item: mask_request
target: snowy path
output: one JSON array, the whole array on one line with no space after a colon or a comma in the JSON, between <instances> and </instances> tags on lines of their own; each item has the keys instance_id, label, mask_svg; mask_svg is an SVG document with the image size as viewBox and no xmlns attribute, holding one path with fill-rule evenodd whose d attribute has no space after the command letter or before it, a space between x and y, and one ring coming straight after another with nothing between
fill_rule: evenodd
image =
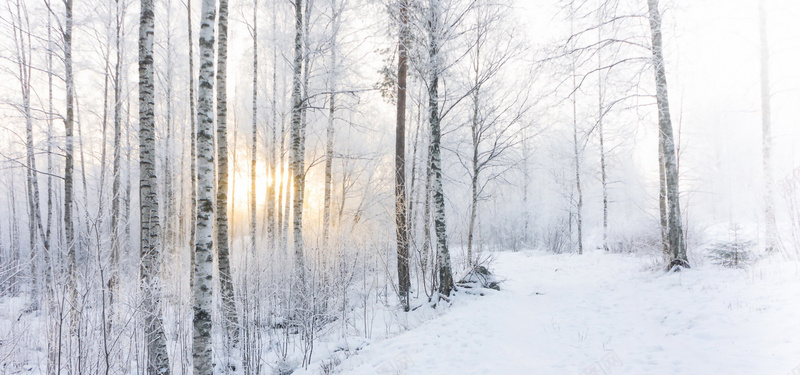
<instances>
[{"instance_id":1,"label":"snowy path","mask_svg":"<svg viewBox=\"0 0 800 375\"><path fill-rule=\"evenodd\" d=\"M460 296L447 313L395 337L373 344L341 364L342 374L746 374L790 374L800 363L800 275L796 264L762 265L749 272L707 266L677 274L665 274L655 270L644 258L595 253L582 256L533 253L500 253L494 267L499 275L507 278L503 291L482 297Z\"/></svg>"}]
</instances>

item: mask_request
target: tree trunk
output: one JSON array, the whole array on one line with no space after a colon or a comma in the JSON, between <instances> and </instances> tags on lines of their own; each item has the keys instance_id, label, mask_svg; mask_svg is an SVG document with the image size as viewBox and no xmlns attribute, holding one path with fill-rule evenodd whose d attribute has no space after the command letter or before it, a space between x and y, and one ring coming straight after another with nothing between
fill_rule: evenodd
<instances>
[{"instance_id":1,"label":"tree trunk","mask_svg":"<svg viewBox=\"0 0 800 375\"><path fill-rule=\"evenodd\" d=\"M273 46L272 51L272 92L271 111L272 119L270 148L267 150L269 174L272 180L267 191L267 199L266 203L267 213L266 217L267 221L267 238L269 245L269 249L275 249L280 220L280 206L278 206L280 200L276 200L282 186L282 166L282 155L280 164L276 155L277 149L277 129L278 125L277 106L277 66L278 62L277 55L277 14L276 3L273 1L272 16ZM283 146L283 130L281 130L281 149Z\"/></svg>"},{"instance_id":2,"label":"tree trunk","mask_svg":"<svg viewBox=\"0 0 800 375\"><path fill-rule=\"evenodd\" d=\"M154 8L153 0L143 0L141 6L139 36L139 126L140 216L140 286L142 293L142 310L144 314L144 335L146 343L146 366L148 374L169 374L170 370L167 353L166 340L161 314L160 287L161 256L160 229L158 210L158 198L155 145L154 88L153 44L154 36Z\"/></svg>"},{"instance_id":3,"label":"tree trunk","mask_svg":"<svg viewBox=\"0 0 800 375\"><path fill-rule=\"evenodd\" d=\"M472 145L471 165L471 169L469 173L471 177L470 184L470 190L471 196L467 243L467 265L471 269L475 262L473 254L473 244L475 228L477 216L478 192L478 184L480 171L479 152L482 131L479 118L480 110L480 55L483 35L481 31L477 31L476 43L474 44L475 57L473 61L473 70L475 74L474 81L474 91L471 96L472 100L471 129L470 129ZM476 28L483 28L480 24Z\"/></svg>"},{"instance_id":4,"label":"tree trunk","mask_svg":"<svg viewBox=\"0 0 800 375\"><path fill-rule=\"evenodd\" d=\"M761 48L760 49L760 67L762 122L762 164L764 187L765 240L765 247L768 252L778 250L778 240L776 219L774 209L774 194L775 189L772 174L772 164L771 160L772 148L771 125L771 99L769 71L769 53L766 27L766 16L764 0L759 0L759 31Z\"/></svg>"},{"instance_id":5,"label":"tree trunk","mask_svg":"<svg viewBox=\"0 0 800 375\"><path fill-rule=\"evenodd\" d=\"M71 301L76 303L77 295L77 278L75 245L73 219L74 159L74 140L73 136L74 126L74 87L72 65L72 29L73 23L72 6L73 0L65 0L65 27L63 32L66 94L65 141L64 201L64 232L67 249L68 265L68 270L70 277L70 288L72 292Z\"/></svg>"},{"instance_id":6,"label":"tree trunk","mask_svg":"<svg viewBox=\"0 0 800 375\"><path fill-rule=\"evenodd\" d=\"M44 237L47 244L51 243L51 231L53 219L53 177L55 170L52 158L53 136L53 114L54 110L53 105L53 55L52 26L51 13L48 11L47 26L47 41L48 45L47 60L48 92L47 136L47 170L48 174L47 179L47 216ZM50 252L46 250L44 255L45 271L45 282L48 293L52 292L53 285L52 282L53 271ZM48 302L52 302L52 293L48 295ZM47 0L47 5L49 9L49 0Z\"/></svg>"},{"instance_id":7,"label":"tree trunk","mask_svg":"<svg viewBox=\"0 0 800 375\"><path fill-rule=\"evenodd\" d=\"M294 215L293 220L293 236L295 267L302 285L304 281L304 262L302 228L304 180L304 163L303 126L302 115L304 103L301 92L302 84L301 80L304 50L303 33L303 0L295 0L295 45L293 67L291 146L291 153L290 160L294 191L292 210Z\"/></svg>"},{"instance_id":8,"label":"tree trunk","mask_svg":"<svg viewBox=\"0 0 800 375\"><path fill-rule=\"evenodd\" d=\"M227 88L226 84L227 68L227 30L228 4L227 0L220 0L218 18L218 50L216 83L217 135L217 178L216 211L217 248L220 284L222 301L222 311L228 343L236 346L238 338L236 310L231 275L227 207L228 209L228 181L229 177L228 168L227 121Z\"/></svg>"},{"instance_id":9,"label":"tree trunk","mask_svg":"<svg viewBox=\"0 0 800 375\"><path fill-rule=\"evenodd\" d=\"M326 248L329 240L331 225L331 218L332 170L334 136L335 132L336 98L337 73L338 69L337 63L338 33L340 22L341 9L337 8L337 4L336 0L332 0L331 5L332 18L331 49L330 53L331 59L329 92L329 111L328 124L326 132L325 170L323 216L323 247Z\"/></svg>"},{"instance_id":10,"label":"tree trunk","mask_svg":"<svg viewBox=\"0 0 800 375\"><path fill-rule=\"evenodd\" d=\"M581 177L580 148L578 134L577 103L577 94L578 88L576 80L576 71L575 58L573 57L571 69L573 88L571 96L573 128L573 156L576 190L578 197L576 217L576 223L578 242L578 254L583 254L582 224L583 193L581 186Z\"/></svg>"},{"instance_id":11,"label":"tree trunk","mask_svg":"<svg viewBox=\"0 0 800 375\"><path fill-rule=\"evenodd\" d=\"M32 300L34 309L38 309L41 296L41 288L38 267L40 263L39 256L40 251L46 254L50 251L44 232L40 208L38 173L35 156L33 134L33 120L30 101L31 93L31 37L29 19L26 7L16 2L16 20L12 15L12 25L14 32L17 55L17 62L20 86L22 95L22 109L26 125L26 160L27 164L26 177L27 198L29 215L28 220L29 228L29 243L32 289L31 291L34 295ZM43 241L44 249L40 250L38 246L38 239L39 235ZM50 288L47 283L44 288Z\"/></svg>"},{"instance_id":12,"label":"tree trunk","mask_svg":"<svg viewBox=\"0 0 800 375\"><path fill-rule=\"evenodd\" d=\"M166 52L165 96L165 117L166 129L165 133L163 166L164 170L164 221L164 237L162 241L165 245L164 248L171 252L175 249L175 227L176 223L175 204L175 191L173 181L173 153L173 134L175 131L173 125L172 107L173 101L173 79L174 69L172 59L173 48L172 41L172 28L170 27L171 13L170 1L166 2L166 13L167 23L165 52Z\"/></svg>"},{"instance_id":13,"label":"tree trunk","mask_svg":"<svg viewBox=\"0 0 800 375\"><path fill-rule=\"evenodd\" d=\"M250 251L253 256L256 251L256 211L257 207L256 198L256 175L257 155L258 149L257 145L258 129L258 38L257 32L258 28L257 18L258 0L254 1L252 34L253 40L253 78L252 101L252 127L251 150L250 180L251 185L249 194L250 212Z\"/></svg>"},{"instance_id":14,"label":"tree trunk","mask_svg":"<svg viewBox=\"0 0 800 375\"><path fill-rule=\"evenodd\" d=\"M395 186L397 261L398 283L398 292L404 308L407 312L410 306L409 295L410 286L408 228L406 207L407 193L406 195L405 146L406 99L408 60L407 50L408 32L408 0L401 0L399 12L400 28L398 46L398 57L396 127Z\"/></svg>"},{"instance_id":15,"label":"tree trunk","mask_svg":"<svg viewBox=\"0 0 800 375\"><path fill-rule=\"evenodd\" d=\"M434 208L434 225L437 239L438 271L438 292L443 296L448 296L455 289L452 272L447 240L445 209L445 201L442 183L442 171L440 146L441 134L439 111L439 94L438 90L440 49L438 37L441 31L439 2L435 2L431 8L429 57L431 64L431 73L428 92L429 100L429 122L430 126L432 189Z\"/></svg>"},{"instance_id":16,"label":"tree trunk","mask_svg":"<svg viewBox=\"0 0 800 375\"><path fill-rule=\"evenodd\" d=\"M605 82L602 71L602 55L598 50L598 127L601 179L603 199L603 242L602 246L604 251L609 251L608 242L608 190L606 166L605 141L605 136L603 128L604 122L604 91L603 86ZM602 41L602 28L598 27L598 40Z\"/></svg>"},{"instance_id":17,"label":"tree trunk","mask_svg":"<svg viewBox=\"0 0 800 375\"><path fill-rule=\"evenodd\" d=\"M649 19L652 36L652 47L655 69L656 95L658 109L659 126L664 153L664 163L666 178L668 214L668 232L670 251L670 259L669 270L676 266L688 268L689 264L687 258L685 245L683 237L682 218L680 208L679 180L675 145L669 107L665 65L661 29L662 17L658 7L658 0L648 0Z\"/></svg>"},{"instance_id":18,"label":"tree trunk","mask_svg":"<svg viewBox=\"0 0 800 375\"><path fill-rule=\"evenodd\" d=\"M113 141L112 182L111 223L111 270L108 284L110 312L109 317L109 324L113 329L115 299L119 282L120 244L121 233L120 229L121 177L121 141L122 133L121 122L122 110L121 95L122 91L121 84L122 51L121 47L122 29L122 17L119 0L115 0L115 7L116 11L115 18L115 62L112 82L113 90L113 130L114 134Z\"/></svg>"},{"instance_id":19,"label":"tree trunk","mask_svg":"<svg viewBox=\"0 0 800 375\"><path fill-rule=\"evenodd\" d=\"M664 147L663 132L659 131L659 153L658 157L659 169L659 210L660 228L662 243L662 249L665 259L671 259L670 251L669 232L667 205L667 194L666 179Z\"/></svg>"},{"instance_id":20,"label":"tree trunk","mask_svg":"<svg viewBox=\"0 0 800 375\"><path fill-rule=\"evenodd\" d=\"M189 228L190 276L189 280L190 286L190 290L193 290L194 282L194 271L195 257L193 254L196 242L197 202L197 195L198 191L197 180L197 121L195 107L194 54L193 55L194 46L192 20L191 0L187 0L188 55L189 65L189 105L190 137L190 191L190 221Z\"/></svg>"},{"instance_id":21,"label":"tree trunk","mask_svg":"<svg viewBox=\"0 0 800 375\"><path fill-rule=\"evenodd\" d=\"M215 0L203 0L201 10L201 28L199 37L200 57L200 69L198 78L197 133L197 181L198 189L195 251L194 255L193 316L193 374L198 375L212 375L214 370L211 335L212 323L211 318L213 299L212 275L213 271L214 213L214 164L213 131L214 47Z\"/></svg>"}]
</instances>

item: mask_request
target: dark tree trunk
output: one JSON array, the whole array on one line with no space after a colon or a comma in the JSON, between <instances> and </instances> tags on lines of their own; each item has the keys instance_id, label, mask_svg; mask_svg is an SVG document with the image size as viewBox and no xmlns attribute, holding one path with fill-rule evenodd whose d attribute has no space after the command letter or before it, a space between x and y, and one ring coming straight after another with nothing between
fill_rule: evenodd
<instances>
[{"instance_id":1,"label":"dark tree trunk","mask_svg":"<svg viewBox=\"0 0 800 375\"><path fill-rule=\"evenodd\" d=\"M405 310L409 310L409 292L410 286L408 228L406 206L405 155L406 92L407 84L408 57L406 47L408 36L408 0L401 0L399 10L400 28L398 46L397 100L396 119L395 193L396 219L397 264L398 280L398 290L400 298Z\"/></svg>"}]
</instances>

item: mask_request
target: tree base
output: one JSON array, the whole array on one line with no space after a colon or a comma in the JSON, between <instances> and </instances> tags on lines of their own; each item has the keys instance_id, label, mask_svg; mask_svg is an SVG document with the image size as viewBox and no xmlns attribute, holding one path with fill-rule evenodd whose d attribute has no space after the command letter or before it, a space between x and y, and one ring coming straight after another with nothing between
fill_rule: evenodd
<instances>
[{"instance_id":1,"label":"tree base","mask_svg":"<svg viewBox=\"0 0 800 375\"><path fill-rule=\"evenodd\" d=\"M667 268L668 273L669 272L678 272L685 268L685 269L689 269L691 268L687 260L681 259L675 259L670 262L670 263Z\"/></svg>"}]
</instances>

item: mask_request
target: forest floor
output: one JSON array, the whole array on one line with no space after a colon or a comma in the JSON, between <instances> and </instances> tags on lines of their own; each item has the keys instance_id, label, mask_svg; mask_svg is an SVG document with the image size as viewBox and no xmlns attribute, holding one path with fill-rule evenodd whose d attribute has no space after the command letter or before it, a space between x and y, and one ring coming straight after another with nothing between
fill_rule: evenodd
<instances>
[{"instance_id":1,"label":"forest floor","mask_svg":"<svg viewBox=\"0 0 800 375\"><path fill-rule=\"evenodd\" d=\"M675 273L664 273L652 257L591 252L583 255L554 255L541 252L497 253L492 268L504 281L501 292L487 291L485 296L458 294L445 313L399 335L373 343L341 362L332 373L351 374L649 374L769 374L784 375L800 373L800 263L780 260L776 257L765 258L746 269L731 269L709 264ZM296 373L319 373L319 369L310 368Z\"/></svg>"}]
</instances>

